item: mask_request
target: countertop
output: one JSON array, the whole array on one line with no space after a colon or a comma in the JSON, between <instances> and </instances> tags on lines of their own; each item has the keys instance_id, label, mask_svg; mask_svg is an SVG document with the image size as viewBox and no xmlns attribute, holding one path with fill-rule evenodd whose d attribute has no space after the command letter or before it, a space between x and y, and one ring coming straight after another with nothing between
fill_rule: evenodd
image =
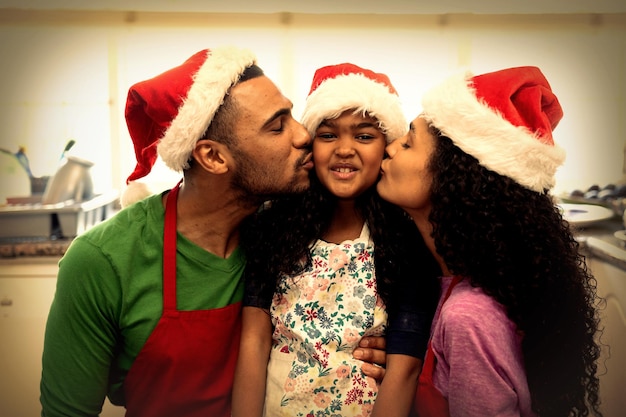
<instances>
[{"instance_id":1,"label":"countertop","mask_svg":"<svg viewBox=\"0 0 626 417\"><path fill-rule=\"evenodd\" d=\"M31 261L35 258L42 257L48 257L61 258L64 254L71 243L73 239L60 239L50 240L40 239L42 240L20 241L0 241L0 260L5 259L20 259L26 262Z\"/></svg>"},{"instance_id":2,"label":"countertop","mask_svg":"<svg viewBox=\"0 0 626 417\"><path fill-rule=\"evenodd\" d=\"M626 242L616 237L614 233L625 229L624 228L622 220L616 216L614 218L594 224L588 227L576 230L575 235L581 246L582 251L586 256L599 258L620 268L626 271Z\"/></svg>"},{"instance_id":3,"label":"countertop","mask_svg":"<svg viewBox=\"0 0 626 417\"><path fill-rule=\"evenodd\" d=\"M600 258L626 271L626 242L615 237L613 233L624 229L621 219L616 217L582 228L575 228L575 236L581 245L581 249L585 255ZM45 258L60 259L64 254L71 243L73 239L57 239L55 240L12 241L0 240L0 261L10 259L14 262L22 262L27 263L32 262L37 258Z\"/></svg>"}]
</instances>

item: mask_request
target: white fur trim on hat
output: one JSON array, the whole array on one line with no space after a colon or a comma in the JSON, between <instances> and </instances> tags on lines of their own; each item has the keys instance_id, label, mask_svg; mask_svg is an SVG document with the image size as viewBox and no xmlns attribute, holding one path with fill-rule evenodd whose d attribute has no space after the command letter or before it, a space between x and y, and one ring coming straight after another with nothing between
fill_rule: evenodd
<instances>
[{"instance_id":1,"label":"white fur trim on hat","mask_svg":"<svg viewBox=\"0 0 626 417\"><path fill-rule=\"evenodd\" d=\"M471 81L472 74L468 72L451 77L443 83L428 91L424 96L422 102L423 112L422 117L448 137L465 152L475 157L481 165L501 175L509 177L529 189L541 192L554 186L554 174L565 158L565 151L558 145L547 144L539 140L535 132L531 132L528 128L515 126L505 119L496 111L477 99Z\"/></svg>"},{"instance_id":2,"label":"white fur trim on hat","mask_svg":"<svg viewBox=\"0 0 626 417\"><path fill-rule=\"evenodd\" d=\"M321 84L308 96L302 118L302 123L311 135L311 137L315 137L315 131L324 120L337 118L342 112L352 109L358 112L363 112L378 120L381 130L386 134L388 142L404 135L408 129L408 124L403 113L398 96L390 92L388 87L361 74L353 73L339 75L334 78L328 79Z\"/></svg>"},{"instance_id":3,"label":"white fur trim on hat","mask_svg":"<svg viewBox=\"0 0 626 417\"><path fill-rule=\"evenodd\" d=\"M197 141L203 136L205 132L232 85L236 83L246 68L256 63L256 57L251 51L232 47L222 47L211 50L206 60L193 77L193 83L176 116L158 144L158 153L166 165L171 169L179 172L188 167L188 161Z\"/></svg>"}]
</instances>

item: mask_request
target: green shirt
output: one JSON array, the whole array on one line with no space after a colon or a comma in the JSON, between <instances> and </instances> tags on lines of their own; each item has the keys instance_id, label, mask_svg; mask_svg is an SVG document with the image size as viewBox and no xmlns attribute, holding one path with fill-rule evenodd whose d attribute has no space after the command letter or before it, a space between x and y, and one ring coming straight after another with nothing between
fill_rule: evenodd
<instances>
[{"instance_id":1,"label":"green shirt","mask_svg":"<svg viewBox=\"0 0 626 417\"><path fill-rule=\"evenodd\" d=\"M159 195L155 195L125 209L75 239L60 262L56 294L50 310L45 335L41 389L42 416L98 416L107 393L114 404L123 404L122 383L133 362L162 315L162 266L164 209ZM197 246L178 234L177 241L177 302L179 310L199 310L219 308L241 300L243 295L242 273L246 262L239 248L227 260L214 255Z\"/></svg>"}]
</instances>

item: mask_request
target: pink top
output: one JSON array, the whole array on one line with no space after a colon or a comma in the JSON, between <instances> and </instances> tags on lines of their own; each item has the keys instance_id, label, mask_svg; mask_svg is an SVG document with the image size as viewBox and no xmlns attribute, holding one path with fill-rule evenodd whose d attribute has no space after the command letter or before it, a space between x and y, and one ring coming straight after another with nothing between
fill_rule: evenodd
<instances>
[{"instance_id":1,"label":"pink top","mask_svg":"<svg viewBox=\"0 0 626 417\"><path fill-rule=\"evenodd\" d=\"M531 399L524 369L521 347L521 337L516 331L516 326L506 315L504 308L491 297L486 295L481 289L472 287L467 280L463 280L454 289L443 307L440 300L432 326L432 348L437 360L433 378L435 386L448 400L451 417L470 416L482 417L487 416L513 416L536 417L531 408ZM441 277L442 294L446 293L453 277Z\"/></svg>"}]
</instances>

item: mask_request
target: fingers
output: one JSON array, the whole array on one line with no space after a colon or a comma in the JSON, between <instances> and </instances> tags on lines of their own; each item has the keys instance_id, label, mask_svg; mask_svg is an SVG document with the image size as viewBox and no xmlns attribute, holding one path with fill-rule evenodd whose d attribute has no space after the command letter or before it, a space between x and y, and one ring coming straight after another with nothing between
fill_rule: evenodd
<instances>
[{"instance_id":1,"label":"fingers","mask_svg":"<svg viewBox=\"0 0 626 417\"><path fill-rule=\"evenodd\" d=\"M358 347L353 352L353 357L355 358L371 364L375 364L381 366L385 366L386 362L386 353L384 350Z\"/></svg>"},{"instance_id":2,"label":"fingers","mask_svg":"<svg viewBox=\"0 0 626 417\"><path fill-rule=\"evenodd\" d=\"M385 349L386 345L386 341L384 337L364 337L360 342L358 347L354 350L353 355L356 359L359 359L369 363L379 365L384 367L386 363L386 354Z\"/></svg>"},{"instance_id":3,"label":"fingers","mask_svg":"<svg viewBox=\"0 0 626 417\"><path fill-rule=\"evenodd\" d=\"M361 368L363 372L366 376L372 377L374 379L379 383L381 383L385 375L386 369L382 367L370 364L371 363L364 362Z\"/></svg>"},{"instance_id":4,"label":"fingers","mask_svg":"<svg viewBox=\"0 0 626 417\"><path fill-rule=\"evenodd\" d=\"M364 374L380 382L384 376L386 371L384 367L386 363L386 354L385 350L386 345L386 341L384 337L364 337L360 342L358 347L353 351L354 358L364 361L361 368Z\"/></svg>"},{"instance_id":5,"label":"fingers","mask_svg":"<svg viewBox=\"0 0 626 417\"><path fill-rule=\"evenodd\" d=\"M359 343L359 347L375 349L385 350L386 346L386 341L385 337L379 336L366 336L368 337L363 337Z\"/></svg>"}]
</instances>

